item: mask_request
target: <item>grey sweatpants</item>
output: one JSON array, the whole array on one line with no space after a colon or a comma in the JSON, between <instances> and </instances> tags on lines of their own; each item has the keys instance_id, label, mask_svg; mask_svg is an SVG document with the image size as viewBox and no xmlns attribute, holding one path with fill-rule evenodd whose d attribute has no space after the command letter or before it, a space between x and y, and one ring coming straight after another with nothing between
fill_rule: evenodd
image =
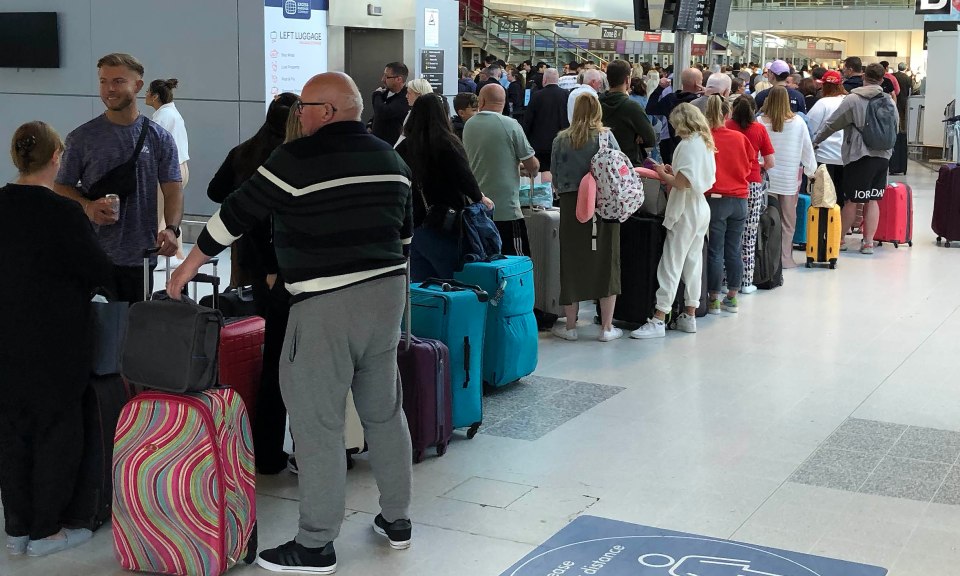
<instances>
[{"instance_id":1,"label":"grey sweatpants","mask_svg":"<svg viewBox=\"0 0 960 576\"><path fill-rule=\"evenodd\" d=\"M344 450L344 425L347 391L352 388L356 409L363 425L372 468L381 494L380 503L383 516L389 523L407 517L411 496L412 454L410 435L402 408L402 395L396 359L405 294L404 277L389 277L307 299L292 306L281 359L280 376L282 392L296 440L296 456L299 469L300 521L296 541L305 547L321 547L337 538L344 517L346 461Z\"/></svg>"}]
</instances>

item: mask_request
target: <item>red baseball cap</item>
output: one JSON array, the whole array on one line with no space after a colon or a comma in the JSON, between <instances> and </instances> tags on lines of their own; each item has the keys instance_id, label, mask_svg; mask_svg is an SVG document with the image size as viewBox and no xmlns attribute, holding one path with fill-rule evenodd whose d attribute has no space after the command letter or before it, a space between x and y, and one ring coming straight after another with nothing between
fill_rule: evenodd
<instances>
[{"instance_id":1,"label":"red baseball cap","mask_svg":"<svg viewBox=\"0 0 960 576\"><path fill-rule=\"evenodd\" d=\"M829 83L833 84L838 85L842 84L843 80L841 75L838 71L832 70L828 70L822 78L822 83Z\"/></svg>"}]
</instances>

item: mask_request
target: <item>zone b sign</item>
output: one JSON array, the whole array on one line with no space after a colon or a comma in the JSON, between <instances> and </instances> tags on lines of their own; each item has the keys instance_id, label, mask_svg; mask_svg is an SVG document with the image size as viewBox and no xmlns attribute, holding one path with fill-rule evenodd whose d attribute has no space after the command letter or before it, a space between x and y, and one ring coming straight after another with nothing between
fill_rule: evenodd
<instances>
[{"instance_id":1,"label":"zone b sign","mask_svg":"<svg viewBox=\"0 0 960 576\"><path fill-rule=\"evenodd\" d=\"M916 14L930 15L935 14L950 14L951 9L950 0L916 0Z\"/></svg>"}]
</instances>

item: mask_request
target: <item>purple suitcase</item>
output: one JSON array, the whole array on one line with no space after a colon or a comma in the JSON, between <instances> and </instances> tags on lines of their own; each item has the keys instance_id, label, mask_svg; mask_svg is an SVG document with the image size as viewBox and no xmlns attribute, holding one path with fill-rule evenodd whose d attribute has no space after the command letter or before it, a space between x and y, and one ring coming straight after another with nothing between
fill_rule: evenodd
<instances>
[{"instance_id":1,"label":"purple suitcase","mask_svg":"<svg viewBox=\"0 0 960 576\"><path fill-rule=\"evenodd\" d=\"M452 435L452 414L450 366L449 351L446 345L437 340L415 338L407 335L401 342L398 351L398 361L403 393L403 407L411 434L414 463L422 462L427 448L436 446L437 455L442 456Z\"/></svg>"},{"instance_id":2,"label":"purple suitcase","mask_svg":"<svg viewBox=\"0 0 960 576\"><path fill-rule=\"evenodd\" d=\"M397 359L403 395L403 408L411 435L414 463L423 461L427 448L436 446L437 456L445 454L453 430L451 377L449 348L439 340L417 338L411 334L412 310L410 295L409 263L406 286L405 333L399 344Z\"/></svg>"},{"instance_id":3,"label":"purple suitcase","mask_svg":"<svg viewBox=\"0 0 960 576\"><path fill-rule=\"evenodd\" d=\"M937 246L946 239L946 247L951 246L951 241L960 240L960 165L949 164L941 166L935 189L935 197L932 221L932 228L937 237Z\"/></svg>"}]
</instances>

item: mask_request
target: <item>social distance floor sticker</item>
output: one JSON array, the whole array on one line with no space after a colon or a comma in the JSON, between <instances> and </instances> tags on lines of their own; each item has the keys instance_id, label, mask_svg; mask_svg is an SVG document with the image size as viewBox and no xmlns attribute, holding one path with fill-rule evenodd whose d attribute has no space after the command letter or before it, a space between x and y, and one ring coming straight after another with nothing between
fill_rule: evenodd
<instances>
[{"instance_id":1,"label":"social distance floor sticker","mask_svg":"<svg viewBox=\"0 0 960 576\"><path fill-rule=\"evenodd\" d=\"M884 568L823 557L639 525L592 516L580 516L505 572L500 576L885 576L888 571Z\"/></svg>"}]
</instances>

